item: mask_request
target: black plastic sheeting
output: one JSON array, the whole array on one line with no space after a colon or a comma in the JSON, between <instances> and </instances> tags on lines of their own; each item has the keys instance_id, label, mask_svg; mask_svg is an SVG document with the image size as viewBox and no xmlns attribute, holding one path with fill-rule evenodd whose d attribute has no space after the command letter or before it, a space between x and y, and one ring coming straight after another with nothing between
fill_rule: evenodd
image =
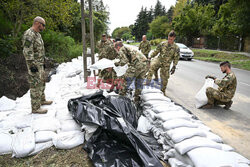
<instances>
[{"instance_id":1,"label":"black plastic sheeting","mask_svg":"<svg viewBox=\"0 0 250 167\"><path fill-rule=\"evenodd\" d=\"M72 114L73 118L79 123L85 123L94 125L98 125L99 127L92 136L85 144L84 148L88 153L93 162L96 167L119 167L123 166L132 167L163 167L160 161L152 150L141 136L136 130L137 126L136 109L134 105L131 100L125 97L119 96L103 96L103 92L100 91L94 94L74 99L69 100L68 105L69 110Z\"/></svg>"}]
</instances>

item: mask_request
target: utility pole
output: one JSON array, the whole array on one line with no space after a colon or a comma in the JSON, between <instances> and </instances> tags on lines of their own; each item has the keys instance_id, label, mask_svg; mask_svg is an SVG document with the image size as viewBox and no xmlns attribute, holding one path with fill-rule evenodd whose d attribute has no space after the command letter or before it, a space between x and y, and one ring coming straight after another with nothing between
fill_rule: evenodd
<instances>
[{"instance_id":1,"label":"utility pole","mask_svg":"<svg viewBox=\"0 0 250 167\"><path fill-rule=\"evenodd\" d=\"M81 16L82 34L83 52L83 66L84 78L84 82L87 82L88 73L87 68L87 57L91 57L91 64L93 64L95 63L94 50L95 46L94 45L94 36L93 19L92 2L92 0L88 0L89 6L89 15L88 15L85 13L84 4L85 3L84 0L81 0ZM91 54L87 54L86 50L87 50L86 42L86 38L87 34L86 35L85 18L88 17L89 17L90 24L90 35L89 33L91 49Z\"/></svg>"}]
</instances>

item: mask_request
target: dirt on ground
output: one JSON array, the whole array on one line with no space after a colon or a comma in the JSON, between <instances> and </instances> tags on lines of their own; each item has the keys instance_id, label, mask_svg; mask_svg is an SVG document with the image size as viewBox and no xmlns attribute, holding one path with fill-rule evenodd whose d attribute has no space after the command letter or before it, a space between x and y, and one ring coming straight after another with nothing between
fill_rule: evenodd
<instances>
[{"instance_id":1,"label":"dirt on ground","mask_svg":"<svg viewBox=\"0 0 250 167\"><path fill-rule=\"evenodd\" d=\"M12 158L11 155L6 155L0 156L0 167L14 167L12 166L25 167L30 166L30 167L34 166L35 167L43 167L48 166L55 167L59 167L63 166L68 167L93 167L93 165L87 154L83 149L83 145L82 145L70 150L60 150L53 147L50 148L42 151L36 155L30 157L22 158Z\"/></svg>"}]
</instances>

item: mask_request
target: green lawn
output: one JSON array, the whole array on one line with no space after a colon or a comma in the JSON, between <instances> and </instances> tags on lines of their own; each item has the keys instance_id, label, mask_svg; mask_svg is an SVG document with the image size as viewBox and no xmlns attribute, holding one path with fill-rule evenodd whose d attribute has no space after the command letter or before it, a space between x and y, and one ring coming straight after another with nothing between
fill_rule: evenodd
<instances>
[{"instance_id":1,"label":"green lawn","mask_svg":"<svg viewBox=\"0 0 250 167\"><path fill-rule=\"evenodd\" d=\"M221 51L212 50L200 49L192 49L194 53L194 59L203 60L201 61L217 62L228 61L232 63L234 67L247 70L250 70L250 57L247 56L242 54L225 52Z\"/></svg>"}]
</instances>

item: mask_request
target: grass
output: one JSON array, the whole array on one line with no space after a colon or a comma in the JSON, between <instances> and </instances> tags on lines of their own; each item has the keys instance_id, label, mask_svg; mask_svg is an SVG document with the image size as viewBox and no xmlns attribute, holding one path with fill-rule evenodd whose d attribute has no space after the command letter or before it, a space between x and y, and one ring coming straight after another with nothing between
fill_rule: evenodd
<instances>
[{"instance_id":1,"label":"grass","mask_svg":"<svg viewBox=\"0 0 250 167\"><path fill-rule=\"evenodd\" d=\"M197 49L192 49L194 53L194 59L205 61L213 62L217 62L228 61L232 63L233 67L239 68L241 69L250 70L250 57L248 57L248 56L236 53L219 51L215 50Z\"/></svg>"},{"instance_id":2,"label":"grass","mask_svg":"<svg viewBox=\"0 0 250 167\"><path fill-rule=\"evenodd\" d=\"M11 155L4 155L0 156L0 166L3 167L10 167L14 166L21 167L31 166L42 167L59 167L63 166L78 167L93 167L93 165L91 161L88 157L87 153L83 150L82 145L70 150L61 150L57 149L54 147L44 150L36 155L30 157L22 158L12 158Z\"/></svg>"},{"instance_id":3,"label":"grass","mask_svg":"<svg viewBox=\"0 0 250 167\"><path fill-rule=\"evenodd\" d=\"M129 45L131 45L139 47L140 42L139 44L139 42L134 42L136 43L129 43ZM155 48L158 46L155 46L151 45L151 50L157 49Z\"/></svg>"}]
</instances>

